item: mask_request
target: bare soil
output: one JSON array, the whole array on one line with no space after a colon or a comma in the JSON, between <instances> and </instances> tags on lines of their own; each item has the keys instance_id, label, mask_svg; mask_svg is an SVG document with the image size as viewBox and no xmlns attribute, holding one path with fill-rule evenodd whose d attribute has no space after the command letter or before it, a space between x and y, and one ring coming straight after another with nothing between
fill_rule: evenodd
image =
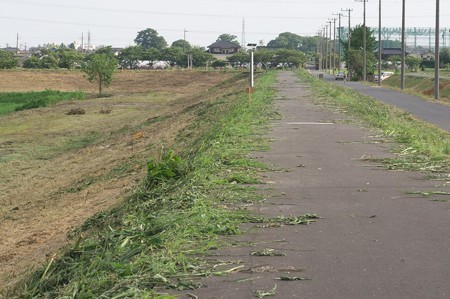
<instances>
[{"instance_id":1,"label":"bare soil","mask_svg":"<svg viewBox=\"0 0 450 299\"><path fill-rule=\"evenodd\" d=\"M105 90L112 97L60 103L56 106L13 113L0 118L0 293L13 285L22 277L40 266L68 242L67 234L97 212L110 208L122 202L128 193L137 188L145 174L145 161L157 152L162 145L170 146L179 131L194 121L191 115L183 112L192 106L219 96L206 91L232 76L228 73L188 71L126 71L116 73L110 88ZM80 90L95 94L98 87L86 80L81 72L61 71L23 71L0 71L0 91L25 91L51 89L67 91ZM72 109L83 109L86 114L74 115L66 114ZM216 89L216 94L227 91Z\"/></svg>"}]
</instances>

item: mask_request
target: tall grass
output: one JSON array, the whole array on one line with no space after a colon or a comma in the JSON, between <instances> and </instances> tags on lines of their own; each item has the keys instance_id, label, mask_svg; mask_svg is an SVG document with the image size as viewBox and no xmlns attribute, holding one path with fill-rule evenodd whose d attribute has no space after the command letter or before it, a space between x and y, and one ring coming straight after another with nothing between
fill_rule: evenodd
<instances>
[{"instance_id":1,"label":"tall grass","mask_svg":"<svg viewBox=\"0 0 450 299\"><path fill-rule=\"evenodd\" d=\"M85 93L81 92L64 92L52 90L44 90L46 91L34 92L16 92L0 93L0 115L16 111L29 109L48 106L56 103L60 101L73 100L80 100L85 98Z\"/></svg>"},{"instance_id":2,"label":"tall grass","mask_svg":"<svg viewBox=\"0 0 450 299\"><path fill-rule=\"evenodd\" d=\"M393 168L399 167L400 168L417 169L427 171L435 171L448 170L450 159L450 134L447 132L415 118L410 114L395 108L396 107L386 105L370 97L366 96L354 91L349 88L336 86L314 78L303 71L298 73L303 80L310 82L317 97L319 102L323 104L330 105L335 108L358 117L365 125L382 131L387 138L391 139L400 145L396 150L398 159L397 161L391 160L389 165Z\"/></svg>"},{"instance_id":3,"label":"tall grass","mask_svg":"<svg viewBox=\"0 0 450 299\"><path fill-rule=\"evenodd\" d=\"M172 298L164 293L171 289L181 290L199 287L198 277L224 274L213 269L209 263L201 258L209 249L221 247L223 240L217 236L239 234L238 224L247 219L248 212L240 208L239 202L258 200L258 196L245 184L256 180L251 174L262 166L245 156L251 151L263 149L267 146L259 134L271 118L275 115L271 103L274 94L271 86L275 79L274 73L267 73L257 81L255 93L250 101L243 92L243 78L225 83L236 85L236 89L226 96L198 107L194 112L198 119L178 137L178 144L183 145L184 150L174 151L162 148L160 157L149 160L147 177L126 203L112 211L103 212L89 219L83 226L72 233L73 243L60 257L53 260L20 285L11 297L40 298L66 297L71 298Z\"/></svg>"}]
</instances>

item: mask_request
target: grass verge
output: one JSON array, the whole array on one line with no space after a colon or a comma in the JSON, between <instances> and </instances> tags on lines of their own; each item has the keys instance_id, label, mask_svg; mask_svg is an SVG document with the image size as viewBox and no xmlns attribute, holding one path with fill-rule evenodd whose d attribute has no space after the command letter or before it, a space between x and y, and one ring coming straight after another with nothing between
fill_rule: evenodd
<instances>
[{"instance_id":1,"label":"grass verge","mask_svg":"<svg viewBox=\"0 0 450 299\"><path fill-rule=\"evenodd\" d=\"M385 137L395 142L398 146L394 150L397 156L393 159L388 159L384 160L389 169L404 169L437 172L442 172L450 170L450 133L416 119L410 114L377 101L370 97L363 95L348 88L336 86L317 79L311 76L305 71L301 71L297 74L304 80L310 83L320 103L357 117L365 125L382 131Z\"/></svg>"},{"instance_id":2,"label":"grass verge","mask_svg":"<svg viewBox=\"0 0 450 299\"><path fill-rule=\"evenodd\" d=\"M226 274L212 268L210 263L201 258L209 249L221 247L223 241L219 236L239 233L238 224L251 219L239 203L258 200L258 196L245 184L256 182L255 176L250 175L263 166L247 157L248 152L266 149L267 145L261 135L269 120L276 115L271 104L274 94L271 86L275 79L275 73L267 73L257 80L256 91L250 101L241 89L196 108L196 121L179 136L177 142L180 148L175 151L162 148L160 157L148 161L148 173L141 187L132 194L125 204L111 211L101 213L93 217L70 235L74 241L62 254L49 260L48 264L21 283L9 297L32 298L52 298L56 297L87 298L173 298L166 294L168 289L184 290L199 287L198 277Z\"/></svg>"},{"instance_id":3,"label":"grass verge","mask_svg":"<svg viewBox=\"0 0 450 299\"><path fill-rule=\"evenodd\" d=\"M25 92L21 93L17 92L5 93L0 93L0 115L6 114L11 112L36 108L50 106L48 105L54 104L60 101L71 100L80 100L85 98L85 94L82 92L64 92L52 90L44 90L46 91L34 92Z\"/></svg>"}]
</instances>

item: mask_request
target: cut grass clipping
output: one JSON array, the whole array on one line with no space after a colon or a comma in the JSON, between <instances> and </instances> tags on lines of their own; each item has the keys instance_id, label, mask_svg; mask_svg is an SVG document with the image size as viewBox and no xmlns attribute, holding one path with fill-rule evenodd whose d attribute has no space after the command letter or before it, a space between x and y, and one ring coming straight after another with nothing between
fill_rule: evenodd
<instances>
[{"instance_id":1,"label":"cut grass clipping","mask_svg":"<svg viewBox=\"0 0 450 299\"><path fill-rule=\"evenodd\" d=\"M14 111L18 111L48 106L56 103L60 101L75 100L81 100L85 98L85 94L82 92L64 92L52 90L44 90L46 91L34 92L30 92L18 93L14 92L10 93L0 93L0 115L9 113Z\"/></svg>"},{"instance_id":2,"label":"cut grass clipping","mask_svg":"<svg viewBox=\"0 0 450 299\"><path fill-rule=\"evenodd\" d=\"M305 71L301 69L298 73L302 80L310 83L314 91L318 103L355 116L362 121L364 125L375 129L383 131L385 138L393 141L397 143L400 147L395 149L396 155L395 159L387 159L383 161L389 169L393 170L398 169L417 170L427 172L444 172L449 170L450 162L450 133L416 119L410 114L377 101L370 97L366 96L354 91L349 88L337 86L314 78Z\"/></svg>"},{"instance_id":3,"label":"cut grass clipping","mask_svg":"<svg viewBox=\"0 0 450 299\"><path fill-rule=\"evenodd\" d=\"M100 213L90 219L72 235L74 242L60 257L56 257L30 278L24 281L10 297L35 298L174 298L167 294L172 290L186 290L201 287L200 278L205 276L226 274L227 270L220 272L214 269L213 261L206 261L200 257L207 255L209 249L222 247L224 240L218 236L239 234L238 225L249 218L249 212L240 208L243 201L255 201L260 199L253 188L246 186L247 181L255 181L254 177L244 177L245 173L256 173L260 164L246 158L248 152L267 149L266 142L259 133L265 132L266 123L275 115L272 104L274 93L271 87L276 75L270 71L257 80L256 89L251 102L243 91L248 79L240 74L225 84L235 86L235 92L197 108L197 119L190 128L186 129L186 135L178 137L185 151L162 149L160 159L149 159L147 176L141 188L135 191L126 203L112 211ZM191 132L196 132L199 138L192 138Z\"/></svg>"}]
</instances>

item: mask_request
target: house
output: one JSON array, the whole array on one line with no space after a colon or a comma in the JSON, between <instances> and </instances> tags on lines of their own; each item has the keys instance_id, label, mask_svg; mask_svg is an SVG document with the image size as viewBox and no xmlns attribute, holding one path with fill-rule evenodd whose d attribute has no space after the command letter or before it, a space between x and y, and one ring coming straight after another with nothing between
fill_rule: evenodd
<instances>
[{"instance_id":1,"label":"house","mask_svg":"<svg viewBox=\"0 0 450 299\"><path fill-rule=\"evenodd\" d=\"M431 52L432 51L428 51L426 52L425 52L420 55L423 61L434 61L435 59L435 53Z\"/></svg>"},{"instance_id":2,"label":"house","mask_svg":"<svg viewBox=\"0 0 450 299\"><path fill-rule=\"evenodd\" d=\"M217 58L223 60L227 57L232 55L238 53L241 47L237 44L232 42L226 41L218 41L208 46L208 52L210 53Z\"/></svg>"},{"instance_id":3,"label":"house","mask_svg":"<svg viewBox=\"0 0 450 299\"><path fill-rule=\"evenodd\" d=\"M381 51L381 58L384 60L386 60L393 56L401 56L402 54L402 49L400 48L383 48ZM405 52L406 55L410 54L406 52ZM376 55L378 55L378 51L377 50Z\"/></svg>"}]
</instances>

